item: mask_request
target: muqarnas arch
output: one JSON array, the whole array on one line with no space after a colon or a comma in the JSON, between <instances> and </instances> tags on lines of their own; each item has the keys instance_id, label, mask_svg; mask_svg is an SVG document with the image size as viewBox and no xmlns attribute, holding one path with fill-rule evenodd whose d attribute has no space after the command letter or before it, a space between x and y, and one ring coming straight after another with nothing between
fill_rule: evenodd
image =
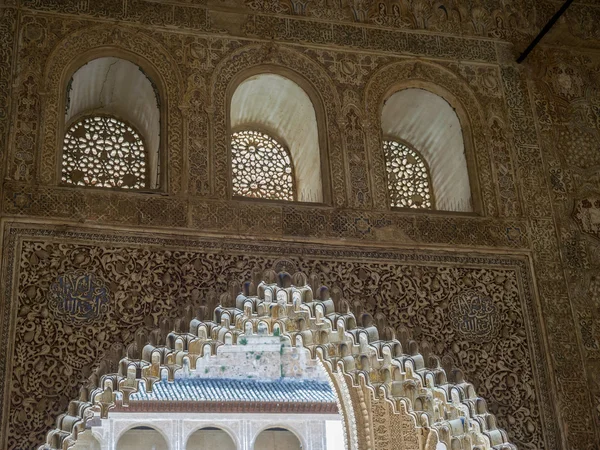
<instances>
[{"instance_id":1,"label":"muqarnas arch","mask_svg":"<svg viewBox=\"0 0 600 450\"><path fill-rule=\"evenodd\" d=\"M68 411L57 419L57 427L48 433L46 442L39 450L65 449L73 445L96 409L106 419L119 394L123 407L128 405L130 395L139 389L141 380L150 392L165 372L170 383L185 365L195 369L197 360L208 354L215 354L221 345L240 345L247 334L264 334L280 337L282 345L306 347L311 358L320 360L328 374L336 395L344 429L345 447L350 450L378 450L382 449L415 450L453 449L468 450L517 450L508 440L506 432L497 428L495 417L487 411L485 400L477 396L473 385L467 382L459 368L447 373L435 355L419 353L418 344L410 339L404 331L398 340L394 331L368 314L356 316L350 312L349 304L335 292L320 284L318 275L290 274L256 270L252 280L241 285L231 282L229 292L222 294L211 319L205 319L202 310L196 318L188 308L188 316L174 322L172 327L154 331L150 337L140 332L118 364L118 373L109 373L110 362L101 362L87 386L82 388L80 398L71 402Z\"/></svg>"}]
</instances>

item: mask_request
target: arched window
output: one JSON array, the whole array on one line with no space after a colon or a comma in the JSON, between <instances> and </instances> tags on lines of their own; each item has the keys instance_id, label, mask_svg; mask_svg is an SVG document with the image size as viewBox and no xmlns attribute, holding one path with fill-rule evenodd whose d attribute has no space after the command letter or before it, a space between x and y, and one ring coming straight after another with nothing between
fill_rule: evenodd
<instances>
[{"instance_id":1,"label":"arched window","mask_svg":"<svg viewBox=\"0 0 600 450\"><path fill-rule=\"evenodd\" d=\"M232 174L233 194L237 196L281 200L295 200L296 196L293 170L291 158L287 149L275 139L265 133L251 130L246 130L233 133L231 146L232 154Z\"/></svg>"},{"instance_id":2,"label":"arched window","mask_svg":"<svg viewBox=\"0 0 600 450\"><path fill-rule=\"evenodd\" d=\"M431 187L430 176L426 161L417 151L402 143L394 140L384 140L383 146L385 154L389 197L390 197L390 206L404 208L421 208L434 209L434 202Z\"/></svg>"},{"instance_id":3,"label":"arched window","mask_svg":"<svg viewBox=\"0 0 600 450\"><path fill-rule=\"evenodd\" d=\"M306 91L298 84L290 79L280 75L268 73L249 76L236 86L230 101L230 124L232 132L231 151L232 185L233 195L256 198L310 202L323 202L322 169L322 160L320 150L320 137L314 105Z\"/></svg>"},{"instance_id":4,"label":"arched window","mask_svg":"<svg viewBox=\"0 0 600 450\"><path fill-rule=\"evenodd\" d=\"M390 207L395 208L417 208L467 212L472 211L471 190L461 123L455 109L442 97L422 88L407 88L394 93L385 101L382 111L383 152L386 160L388 194Z\"/></svg>"},{"instance_id":5,"label":"arched window","mask_svg":"<svg viewBox=\"0 0 600 450\"><path fill-rule=\"evenodd\" d=\"M81 67L73 74L66 92L65 130L62 155L61 182L68 185L108 188L139 189L156 189L159 185L160 103L157 88L140 67L129 61L114 57L101 57L93 60Z\"/></svg>"},{"instance_id":6,"label":"arched window","mask_svg":"<svg viewBox=\"0 0 600 450\"><path fill-rule=\"evenodd\" d=\"M139 189L147 187L146 152L144 145L138 132L130 126L114 117L106 116L88 116L77 121L70 126L65 135L63 153L62 179L64 183L81 186L112 187Z\"/></svg>"}]
</instances>

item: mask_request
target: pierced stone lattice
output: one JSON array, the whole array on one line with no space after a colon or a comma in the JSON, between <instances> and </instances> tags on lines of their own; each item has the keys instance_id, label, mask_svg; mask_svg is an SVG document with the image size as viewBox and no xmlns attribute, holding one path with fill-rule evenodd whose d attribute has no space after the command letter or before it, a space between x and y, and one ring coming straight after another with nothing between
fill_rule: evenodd
<instances>
[{"instance_id":1,"label":"pierced stone lattice","mask_svg":"<svg viewBox=\"0 0 600 450\"><path fill-rule=\"evenodd\" d=\"M146 187L146 156L144 146L138 133L130 126L112 117L104 116L96 116L83 118L72 125L65 135L64 143L62 173L62 182L80 186L89 186L110 188L115 187L133 189L138 189Z\"/></svg>"},{"instance_id":2,"label":"pierced stone lattice","mask_svg":"<svg viewBox=\"0 0 600 450\"><path fill-rule=\"evenodd\" d=\"M288 151L278 142L270 136L258 131L247 130L234 133L232 137L232 164L233 194L239 196L268 199L293 201L295 197L294 180L291 159Z\"/></svg>"},{"instance_id":3,"label":"pierced stone lattice","mask_svg":"<svg viewBox=\"0 0 600 450\"><path fill-rule=\"evenodd\" d=\"M420 208L429 209L433 208L433 201L430 184L428 168L424 160L418 153L401 143L394 141L384 141L383 145L386 161L389 199L391 207L410 208Z\"/></svg>"}]
</instances>

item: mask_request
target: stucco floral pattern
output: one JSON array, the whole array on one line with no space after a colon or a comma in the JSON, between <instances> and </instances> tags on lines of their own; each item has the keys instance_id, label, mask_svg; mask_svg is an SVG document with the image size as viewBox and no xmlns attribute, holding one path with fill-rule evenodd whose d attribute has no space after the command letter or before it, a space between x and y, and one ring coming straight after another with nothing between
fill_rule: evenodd
<instances>
[{"instance_id":1,"label":"stucco floral pattern","mask_svg":"<svg viewBox=\"0 0 600 450\"><path fill-rule=\"evenodd\" d=\"M229 281L249 279L254 268L268 268L282 264L274 248L263 245L251 247L232 242L225 251L208 242L169 245L165 248L144 245L72 243L62 238L49 243L39 239L25 239L18 260L19 284L13 372L15 376L10 395L9 448L38 444L56 416L47 411L62 412L101 356L117 351L120 344L130 343L138 329L150 330L165 321L183 316L188 305L214 307L216 300L213 293L225 291ZM399 253L324 250L316 253L298 248L289 248L289 260L299 271L322 274L324 285L344 287L343 294L359 315L361 310L370 311L378 321L383 317L403 336L409 336L440 357L450 366L460 367L473 382L513 441L522 448L540 448L540 394L536 392L531 352L538 344L526 330L531 312L524 301L531 301L530 293L519 288L528 276L519 260L481 259L481 267L463 268L460 261L433 262L427 254L422 255L424 265L404 260L410 255ZM54 318L52 302L57 283L66 274L92 274L96 280L103 280L111 298L111 304L102 321L95 323L80 321L76 324ZM498 337L492 341L471 338L453 327L452 305L464 298L473 299L474 292L481 297L480 304L489 307L493 301ZM26 437L20 432L25 426L32 431ZM100 240L113 238L97 235Z\"/></svg>"}]
</instances>

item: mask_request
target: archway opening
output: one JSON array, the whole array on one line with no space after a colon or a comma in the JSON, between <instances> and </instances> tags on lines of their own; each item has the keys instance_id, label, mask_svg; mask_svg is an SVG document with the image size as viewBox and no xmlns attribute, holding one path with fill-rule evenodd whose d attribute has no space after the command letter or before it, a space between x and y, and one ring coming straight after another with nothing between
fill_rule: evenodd
<instances>
[{"instance_id":1,"label":"archway opening","mask_svg":"<svg viewBox=\"0 0 600 450\"><path fill-rule=\"evenodd\" d=\"M176 448L185 448L186 436L176 430L218 427L228 431L235 441L269 446L275 439L256 440L263 430L284 429L293 433L304 450L338 450L342 441L346 449L378 448L381 443L396 439L400 448L411 447L425 441L426 448L438 448L441 442L447 447L515 449L482 402L472 409L472 400L478 398L473 386L464 380L464 375L457 367L451 370L452 380L447 382L440 358L430 353L420 354L418 344L402 331L400 340L396 340L394 331L378 318L366 313L355 316L350 312L350 304L320 284L318 275L290 274L266 270L262 282L256 270L252 281L241 285L233 281L209 319L202 308L195 318L190 308L185 319L147 334L140 333L122 356L116 354L118 373L108 373L108 365L102 365L90 379L90 387L82 389L80 399L70 402L68 412L57 419L57 428L49 432L43 450L57 450L73 443L82 426L97 427L95 434L117 439L120 431L152 426ZM360 431L378 426L382 417L389 425L378 429L374 436ZM332 420L340 422L331 430L328 426ZM393 437L398 427L407 432Z\"/></svg>"},{"instance_id":2,"label":"archway opening","mask_svg":"<svg viewBox=\"0 0 600 450\"><path fill-rule=\"evenodd\" d=\"M122 363L122 373L127 375L119 381L124 391L117 393L108 419L102 417L100 409L92 410L93 418L87 420L86 425L105 440L110 449L118 438L117 450L138 450L133 441L147 443L150 433L158 433L165 437L171 448L179 448L189 450L211 449L235 450L243 441L251 445L261 430L280 428L293 429L303 445L303 450L344 450L345 435L342 415L338 409L340 402L332 384L332 380L320 360L311 355L308 348L293 346L290 338L282 333L283 324L270 321L250 320L240 326L239 332L233 333L222 327L219 346L202 345L204 338L180 337L169 340L169 345L181 353L182 359L170 359L164 347L147 343L141 353L150 363ZM232 310L216 309L214 318L228 323ZM195 337L211 335L205 324L193 324ZM288 448L288 437L284 434L266 434L266 442L280 436L283 448ZM174 372L158 368L168 359L175 363ZM128 381L134 379L140 370L146 375L136 386ZM193 358L184 355L190 351L203 353ZM119 440L117 429L129 429ZM280 291L275 297L289 296L287 292ZM152 392L148 390L148 383L152 383ZM163 450L157 443L157 448L152 450ZM176 430L191 430L182 433Z\"/></svg>"},{"instance_id":3,"label":"archway opening","mask_svg":"<svg viewBox=\"0 0 600 450\"><path fill-rule=\"evenodd\" d=\"M151 426L140 425L132 428L123 433L119 439L116 446L115 450L169 450L169 445L161 433Z\"/></svg>"},{"instance_id":4,"label":"archway opening","mask_svg":"<svg viewBox=\"0 0 600 450\"><path fill-rule=\"evenodd\" d=\"M302 444L296 435L292 432L284 428L278 427L272 427L274 428L269 428L263 431L257 436L253 449L256 450L302 450Z\"/></svg>"},{"instance_id":5,"label":"archway opening","mask_svg":"<svg viewBox=\"0 0 600 450\"><path fill-rule=\"evenodd\" d=\"M189 437L185 449L190 450L236 450L236 446L231 436L227 432L220 428L214 427L206 427L196 431Z\"/></svg>"}]
</instances>

